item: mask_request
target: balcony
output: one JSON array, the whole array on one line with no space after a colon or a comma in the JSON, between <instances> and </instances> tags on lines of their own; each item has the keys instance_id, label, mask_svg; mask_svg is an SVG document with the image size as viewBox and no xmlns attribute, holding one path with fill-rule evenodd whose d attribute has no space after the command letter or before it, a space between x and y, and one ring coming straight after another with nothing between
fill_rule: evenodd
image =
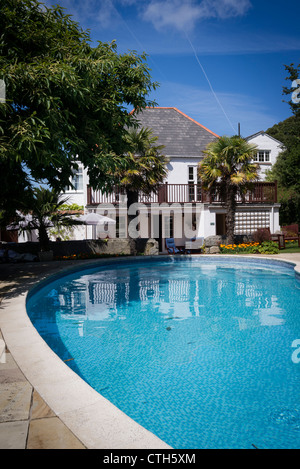
<instances>
[{"instance_id":1,"label":"balcony","mask_svg":"<svg viewBox=\"0 0 300 469\"><path fill-rule=\"evenodd\" d=\"M162 203L197 203L220 204L221 202L218 196L213 197L202 189L201 185L193 184L162 184L156 193L152 192L149 196L140 192L138 202L143 204ZM253 189L248 191L242 197L238 195L237 204L273 204L277 203L277 183L258 182L253 185ZM126 193L123 188L116 187L112 193L106 194L98 190L93 190L89 185L87 188L87 204L91 206L95 205L108 204L118 205L122 203L126 204Z\"/></svg>"}]
</instances>

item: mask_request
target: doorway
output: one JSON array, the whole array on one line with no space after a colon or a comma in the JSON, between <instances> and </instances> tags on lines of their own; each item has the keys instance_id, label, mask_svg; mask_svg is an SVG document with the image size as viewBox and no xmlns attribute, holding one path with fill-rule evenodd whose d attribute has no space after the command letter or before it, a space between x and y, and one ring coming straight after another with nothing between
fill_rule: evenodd
<instances>
[{"instance_id":1,"label":"doorway","mask_svg":"<svg viewBox=\"0 0 300 469\"><path fill-rule=\"evenodd\" d=\"M216 235L220 235L221 236L226 235L226 214L216 214Z\"/></svg>"}]
</instances>

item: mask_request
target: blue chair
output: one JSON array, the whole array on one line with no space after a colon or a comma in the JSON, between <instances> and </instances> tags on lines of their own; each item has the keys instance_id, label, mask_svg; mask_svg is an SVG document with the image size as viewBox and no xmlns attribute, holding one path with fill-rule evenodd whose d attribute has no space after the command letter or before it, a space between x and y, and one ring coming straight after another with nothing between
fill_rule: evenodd
<instances>
[{"instance_id":1,"label":"blue chair","mask_svg":"<svg viewBox=\"0 0 300 469\"><path fill-rule=\"evenodd\" d=\"M175 244L174 238L167 238L166 241L166 247L169 254L173 254L184 253L184 250L182 249L177 248Z\"/></svg>"}]
</instances>

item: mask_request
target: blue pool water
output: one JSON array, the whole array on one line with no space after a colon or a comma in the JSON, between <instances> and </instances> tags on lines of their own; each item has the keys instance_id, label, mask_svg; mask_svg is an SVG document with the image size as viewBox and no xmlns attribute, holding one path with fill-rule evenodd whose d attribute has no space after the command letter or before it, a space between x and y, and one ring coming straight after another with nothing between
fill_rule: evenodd
<instances>
[{"instance_id":1,"label":"blue pool water","mask_svg":"<svg viewBox=\"0 0 300 469\"><path fill-rule=\"evenodd\" d=\"M300 281L295 276L293 269L278 264L245 262L226 258L218 260L201 257L187 259L139 260L133 263L122 262L73 273L44 284L28 297L27 310L33 324L47 343L68 365L94 388L128 415L174 448L180 449L213 448L300 448L300 365L293 342L300 337Z\"/></svg>"}]
</instances>

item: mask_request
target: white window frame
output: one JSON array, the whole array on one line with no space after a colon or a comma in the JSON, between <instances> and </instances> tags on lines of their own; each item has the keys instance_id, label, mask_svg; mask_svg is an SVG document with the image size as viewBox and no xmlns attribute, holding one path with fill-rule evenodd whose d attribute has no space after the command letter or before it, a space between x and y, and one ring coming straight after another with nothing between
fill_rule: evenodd
<instances>
[{"instance_id":1,"label":"white window frame","mask_svg":"<svg viewBox=\"0 0 300 469\"><path fill-rule=\"evenodd\" d=\"M71 171L73 172L73 176L71 177L70 182L73 184L74 188L71 185L66 188L66 192L70 192L83 193L84 189L83 172L83 166L79 165L77 170L75 168ZM76 188L77 183L81 178L81 188Z\"/></svg>"},{"instance_id":2,"label":"white window frame","mask_svg":"<svg viewBox=\"0 0 300 469\"><path fill-rule=\"evenodd\" d=\"M261 163L270 163L271 161L270 157L271 155L271 150L265 150L259 149L253 159L254 162Z\"/></svg>"},{"instance_id":3,"label":"white window frame","mask_svg":"<svg viewBox=\"0 0 300 469\"><path fill-rule=\"evenodd\" d=\"M192 183L193 182L194 184L195 178L195 169L194 171L195 167L193 166L188 166L188 183ZM194 177L190 178L190 171L192 168L192 176Z\"/></svg>"}]
</instances>

